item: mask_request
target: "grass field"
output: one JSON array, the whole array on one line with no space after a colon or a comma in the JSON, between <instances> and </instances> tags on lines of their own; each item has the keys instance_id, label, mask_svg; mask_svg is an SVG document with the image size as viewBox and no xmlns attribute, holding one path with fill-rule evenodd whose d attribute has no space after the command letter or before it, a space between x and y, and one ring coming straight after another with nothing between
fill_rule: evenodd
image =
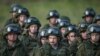
<instances>
[{"instance_id":1,"label":"grass field","mask_svg":"<svg viewBox=\"0 0 100 56\"><path fill-rule=\"evenodd\" d=\"M93 7L98 15L100 12L100 1L98 0L41 0L37 1L35 0L31 0L24 2L23 1L25 0L22 1L15 1L15 2L20 4L29 9L31 16L36 16L41 21L42 25L46 24L47 22L46 18L47 16L48 11L54 9L58 10L61 16L64 15L70 17L71 21L71 22L76 24L80 21L82 16L85 9L85 8L89 7ZM0 22L1 28L3 26L6 21L6 20L10 18L10 12L9 14L10 7L11 6L4 3L0 2L1 3L0 6Z\"/></svg>"}]
</instances>

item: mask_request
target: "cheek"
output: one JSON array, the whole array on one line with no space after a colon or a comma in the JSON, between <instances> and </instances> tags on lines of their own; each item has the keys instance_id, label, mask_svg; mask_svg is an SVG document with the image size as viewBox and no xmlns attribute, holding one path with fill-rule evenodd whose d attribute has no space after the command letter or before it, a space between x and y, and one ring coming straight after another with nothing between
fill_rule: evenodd
<instances>
[{"instance_id":1,"label":"cheek","mask_svg":"<svg viewBox=\"0 0 100 56\"><path fill-rule=\"evenodd\" d=\"M61 32L64 33L65 33L65 29L61 29Z\"/></svg>"},{"instance_id":2,"label":"cheek","mask_svg":"<svg viewBox=\"0 0 100 56\"><path fill-rule=\"evenodd\" d=\"M26 17L20 17L19 19L20 21L24 21Z\"/></svg>"},{"instance_id":3,"label":"cheek","mask_svg":"<svg viewBox=\"0 0 100 56\"><path fill-rule=\"evenodd\" d=\"M70 37L70 40L73 41L75 40L75 37Z\"/></svg>"},{"instance_id":4,"label":"cheek","mask_svg":"<svg viewBox=\"0 0 100 56\"><path fill-rule=\"evenodd\" d=\"M51 19L50 22L55 23L56 23L56 19Z\"/></svg>"},{"instance_id":5,"label":"cheek","mask_svg":"<svg viewBox=\"0 0 100 56\"><path fill-rule=\"evenodd\" d=\"M30 28L31 33L32 32L36 32L37 30L37 28Z\"/></svg>"}]
</instances>

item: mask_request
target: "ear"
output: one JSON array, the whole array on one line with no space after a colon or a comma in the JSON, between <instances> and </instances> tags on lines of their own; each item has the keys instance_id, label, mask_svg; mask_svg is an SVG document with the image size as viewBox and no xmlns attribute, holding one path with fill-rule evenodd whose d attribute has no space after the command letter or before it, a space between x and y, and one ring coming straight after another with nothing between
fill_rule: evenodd
<instances>
[{"instance_id":1,"label":"ear","mask_svg":"<svg viewBox=\"0 0 100 56\"><path fill-rule=\"evenodd\" d=\"M68 36L65 38L70 39L70 37Z\"/></svg>"},{"instance_id":2,"label":"ear","mask_svg":"<svg viewBox=\"0 0 100 56\"><path fill-rule=\"evenodd\" d=\"M7 35L6 34L5 39L8 39Z\"/></svg>"}]
</instances>

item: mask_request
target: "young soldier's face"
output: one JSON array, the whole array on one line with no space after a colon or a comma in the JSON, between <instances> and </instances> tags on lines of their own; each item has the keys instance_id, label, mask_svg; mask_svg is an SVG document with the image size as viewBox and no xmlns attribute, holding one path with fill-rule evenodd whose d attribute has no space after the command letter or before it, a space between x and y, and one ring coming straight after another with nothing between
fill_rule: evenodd
<instances>
[{"instance_id":1,"label":"young soldier's face","mask_svg":"<svg viewBox=\"0 0 100 56\"><path fill-rule=\"evenodd\" d=\"M29 28L29 32L34 33L36 33L38 29L38 26L34 24L35 25L31 25Z\"/></svg>"},{"instance_id":2,"label":"young soldier's face","mask_svg":"<svg viewBox=\"0 0 100 56\"><path fill-rule=\"evenodd\" d=\"M100 34L98 33L92 33L90 34L91 40L92 42L96 42L100 41Z\"/></svg>"},{"instance_id":3,"label":"young soldier's face","mask_svg":"<svg viewBox=\"0 0 100 56\"><path fill-rule=\"evenodd\" d=\"M85 31L83 32L81 32L82 39L85 40L87 39L87 32Z\"/></svg>"},{"instance_id":4,"label":"young soldier's face","mask_svg":"<svg viewBox=\"0 0 100 56\"><path fill-rule=\"evenodd\" d=\"M43 44L47 43L47 41L46 37L42 37L41 40L42 45Z\"/></svg>"},{"instance_id":5,"label":"young soldier's face","mask_svg":"<svg viewBox=\"0 0 100 56\"><path fill-rule=\"evenodd\" d=\"M75 32L70 32L67 37L68 37L68 40L72 42L76 41L76 37L77 39Z\"/></svg>"},{"instance_id":6,"label":"young soldier's face","mask_svg":"<svg viewBox=\"0 0 100 56\"><path fill-rule=\"evenodd\" d=\"M15 42L17 39L17 34L13 33L8 33L7 37L6 37L8 41L10 41Z\"/></svg>"},{"instance_id":7,"label":"young soldier's face","mask_svg":"<svg viewBox=\"0 0 100 56\"><path fill-rule=\"evenodd\" d=\"M57 19L55 18L51 18L50 17L49 22L53 25L57 24Z\"/></svg>"},{"instance_id":8,"label":"young soldier's face","mask_svg":"<svg viewBox=\"0 0 100 56\"><path fill-rule=\"evenodd\" d=\"M95 23L99 25L100 25L100 20Z\"/></svg>"},{"instance_id":9,"label":"young soldier's face","mask_svg":"<svg viewBox=\"0 0 100 56\"><path fill-rule=\"evenodd\" d=\"M60 30L63 35L66 31L68 29L64 27L63 27L60 29Z\"/></svg>"},{"instance_id":10,"label":"young soldier's face","mask_svg":"<svg viewBox=\"0 0 100 56\"><path fill-rule=\"evenodd\" d=\"M91 16L86 16L85 18L86 22L91 23L92 23L93 19Z\"/></svg>"},{"instance_id":11,"label":"young soldier's face","mask_svg":"<svg viewBox=\"0 0 100 56\"><path fill-rule=\"evenodd\" d=\"M13 11L12 16L14 19L17 13L15 12L14 13Z\"/></svg>"},{"instance_id":12,"label":"young soldier's face","mask_svg":"<svg viewBox=\"0 0 100 56\"><path fill-rule=\"evenodd\" d=\"M19 21L22 22L24 22L27 17L25 16L27 15L20 15L19 17Z\"/></svg>"},{"instance_id":13,"label":"young soldier's face","mask_svg":"<svg viewBox=\"0 0 100 56\"><path fill-rule=\"evenodd\" d=\"M58 43L58 39L57 36L51 35L48 37L48 42L52 45L56 45Z\"/></svg>"}]
</instances>

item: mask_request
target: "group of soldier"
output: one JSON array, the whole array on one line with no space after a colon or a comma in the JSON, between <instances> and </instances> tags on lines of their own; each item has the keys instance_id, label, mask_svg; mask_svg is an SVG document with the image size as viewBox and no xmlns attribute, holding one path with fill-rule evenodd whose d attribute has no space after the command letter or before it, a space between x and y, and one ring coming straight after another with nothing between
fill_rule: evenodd
<instances>
[{"instance_id":1,"label":"group of soldier","mask_svg":"<svg viewBox=\"0 0 100 56\"><path fill-rule=\"evenodd\" d=\"M79 25L72 24L69 17L65 16L60 16L59 12L56 10L50 10L46 19L48 20L48 24L47 24L41 28L41 24L38 18L36 17L30 16L28 9L18 4L12 4L11 6L11 10L10 12L12 16L11 15L11 19L8 19L6 23L3 28L1 35L0 44L0 56L100 56L100 15L96 15L96 14L93 8L86 8L85 12L84 13L84 17L83 15L82 20L79 24Z\"/></svg>"}]
</instances>

